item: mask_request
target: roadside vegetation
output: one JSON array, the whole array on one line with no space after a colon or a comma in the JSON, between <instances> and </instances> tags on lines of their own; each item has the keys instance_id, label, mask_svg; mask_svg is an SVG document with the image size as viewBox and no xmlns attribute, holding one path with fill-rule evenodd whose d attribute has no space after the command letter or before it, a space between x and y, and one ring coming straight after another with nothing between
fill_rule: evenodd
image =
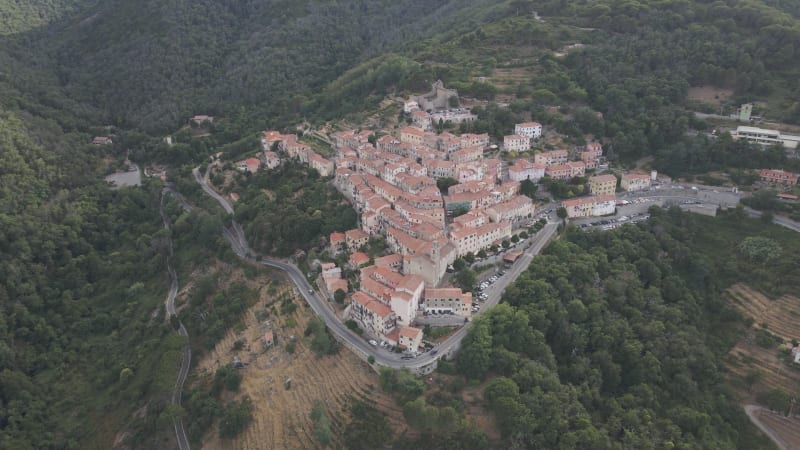
<instances>
[{"instance_id":1,"label":"roadside vegetation","mask_svg":"<svg viewBox=\"0 0 800 450\"><path fill-rule=\"evenodd\" d=\"M709 218L681 212L677 207L667 210L651 207L649 222L626 226L612 232L587 234L571 227L565 238L554 242L504 294L503 303L475 320L455 365L458 373L470 380L490 380L483 391L484 402L497 419L505 443L569 448L579 443L594 448L681 446L688 448L758 448L770 446L751 425L722 380L724 358L747 325L721 294L735 275L748 281L783 277L780 286L791 289L800 283L786 271L792 264L791 258L778 256L761 269L765 261L728 254L767 244L751 236L769 236L779 245L797 245L795 239L774 226L762 232L763 222L732 217Z\"/></svg>"},{"instance_id":2,"label":"roadside vegetation","mask_svg":"<svg viewBox=\"0 0 800 450\"><path fill-rule=\"evenodd\" d=\"M300 249L307 251L320 245L320 238L328 236L331 232L338 231L342 232L356 227L356 212L332 186L320 179L315 170L306 168L297 163L290 162L268 173L253 177L239 191L242 200L236 207L236 220L243 224L252 248L261 253L280 256L288 256Z\"/></svg>"}]
</instances>

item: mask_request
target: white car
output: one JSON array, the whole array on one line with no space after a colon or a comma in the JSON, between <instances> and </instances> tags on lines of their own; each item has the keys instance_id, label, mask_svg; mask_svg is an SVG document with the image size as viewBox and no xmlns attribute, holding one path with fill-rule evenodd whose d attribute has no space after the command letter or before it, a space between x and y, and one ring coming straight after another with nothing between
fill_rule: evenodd
<instances>
[{"instance_id":1,"label":"white car","mask_svg":"<svg viewBox=\"0 0 800 450\"><path fill-rule=\"evenodd\" d=\"M375 340L370 340L368 341L371 345L375 346L379 345L378 344Z\"/></svg>"}]
</instances>

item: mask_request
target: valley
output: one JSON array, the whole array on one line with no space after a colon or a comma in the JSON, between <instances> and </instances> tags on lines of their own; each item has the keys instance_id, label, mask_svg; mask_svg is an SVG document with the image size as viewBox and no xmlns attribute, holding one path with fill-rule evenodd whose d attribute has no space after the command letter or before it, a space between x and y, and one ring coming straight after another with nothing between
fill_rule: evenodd
<instances>
[{"instance_id":1,"label":"valley","mask_svg":"<svg viewBox=\"0 0 800 450\"><path fill-rule=\"evenodd\" d=\"M726 2L501 0L427 1L147 0L0 0L0 449L346 448L350 449L627 448L765 448L796 448L797 338L799 193L797 151L800 8L792 1L737 0ZM425 322L459 325L444 338ZM443 95L424 96L440 80Z\"/></svg>"}]
</instances>

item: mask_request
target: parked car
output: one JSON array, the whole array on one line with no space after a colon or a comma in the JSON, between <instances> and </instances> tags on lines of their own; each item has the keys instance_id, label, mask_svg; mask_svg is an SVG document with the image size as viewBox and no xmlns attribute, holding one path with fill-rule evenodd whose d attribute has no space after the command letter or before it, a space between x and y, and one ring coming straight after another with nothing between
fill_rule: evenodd
<instances>
[{"instance_id":1,"label":"parked car","mask_svg":"<svg viewBox=\"0 0 800 450\"><path fill-rule=\"evenodd\" d=\"M377 341L373 340L369 340L368 343L374 346L377 346L378 345Z\"/></svg>"}]
</instances>

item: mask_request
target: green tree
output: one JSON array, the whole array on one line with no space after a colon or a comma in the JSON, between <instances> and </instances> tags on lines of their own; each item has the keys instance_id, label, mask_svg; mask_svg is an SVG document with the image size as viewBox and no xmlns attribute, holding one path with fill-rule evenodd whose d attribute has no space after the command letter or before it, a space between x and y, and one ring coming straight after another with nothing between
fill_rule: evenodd
<instances>
[{"instance_id":1,"label":"green tree","mask_svg":"<svg viewBox=\"0 0 800 450\"><path fill-rule=\"evenodd\" d=\"M252 420L252 404L249 397L245 396L242 400L238 402L234 401L227 403L219 423L219 435L224 439L229 439L234 437L241 433L249 425Z\"/></svg>"},{"instance_id":2,"label":"green tree","mask_svg":"<svg viewBox=\"0 0 800 450\"><path fill-rule=\"evenodd\" d=\"M334 293L334 298L337 303L342 304L343 304L347 294L344 290L340 289L337 289Z\"/></svg>"},{"instance_id":3,"label":"green tree","mask_svg":"<svg viewBox=\"0 0 800 450\"><path fill-rule=\"evenodd\" d=\"M751 236L744 239L737 248L742 254L752 261L759 264L765 265L777 259L781 256L782 250L781 246L775 240L760 236Z\"/></svg>"},{"instance_id":4,"label":"green tree","mask_svg":"<svg viewBox=\"0 0 800 450\"><path fill-rule=\"evenodd\" d=\"M449 187L459 184L457 180L451 177L444 177L436 180L437 186L442 193L445 194L448 192Z\"/></svg>"},{"instance_id":5,"label":"green tree","mask_svg":"<svg viewBox=\"0 0 800 450\"><path fill-rule=\"evenodd\" d=\"M238 369L234 368L232 364L227 364L216 369L214 380L214 390L217 392L224 388L230 391L238 391L242 378L241 374L239 373Z\"/></svg>"},{"instance_id":6,"label":"green tree","mask_svg":"<svg viewBox=\"0 0 800 450\"><path fill-rule=\"evenodd\" d=\"M524 195L532 199L535 199L535 195L538 189L538 185L529 179L526 179L520 182L520 192Z\"/></svg>"},{"instance_id":7,"label":"green tree","mask_svg":"<svg viewBox=\"0 0 800 450\"><path fill-rule=\"evenodd\" d=\"M466 262L466 263L471 265L472 264L475 262L475 254L472 252L468 252L465 256L464 254L464 259Z\"/></svg>"},{"instance_id":8,"label":"green tree","mask_svg":"<svg viewBox=\"0 0 800 450\"><path fill-rule=\"evenodd\" d=\"M314 435L320 445L326 447L329 445L332 437L331 422L325 410L323 403L319 400L315 400L310 415L314 431Z\"/></svg>"},{"instance_id":9,"label":"green tree","mask_svg":"<svg viewBox=\"0 0 800 450\"><path fill-rule=\"evenodd\" d=\"M474 288L477 280L477 276L474 270L468 268L458 272L455 277L455 281L463 290L468 291L472 291Z\"/></svg>"}]
</instances>

